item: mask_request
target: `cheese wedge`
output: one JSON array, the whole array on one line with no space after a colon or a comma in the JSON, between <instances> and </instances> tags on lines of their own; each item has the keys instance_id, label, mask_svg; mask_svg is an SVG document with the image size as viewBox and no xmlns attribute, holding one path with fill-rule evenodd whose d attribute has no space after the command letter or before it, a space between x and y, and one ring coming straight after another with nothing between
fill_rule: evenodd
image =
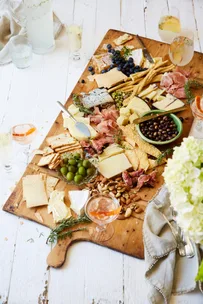
<instances>
[{"instance_id":1,"label":"cheese wedge","mask_svg":"<svg viewBox=\"0 0 203 304\"><path fill-rule=\"evenodd\" d=\"M79 108L78 108L73 104L71 104L68 108L68 110L73 116L77 114L79 112Z\"/></svg>"},{"instance_id":2,"label":"cheese wedge","mask_svg":"<svg viewBox=\"0 0 203 304\"><path fill-rule=\"evenodd\" d=\"M130 123L132 124L133 123L135 119L139 118L138 114L135 112L132 114L131 115L129 118Z\"/></svg>"},{"instance_id":3,"label":"cheese wedge","mask_svg":"<svg viewBox=\"0 0 203 304\"><path fill-rule=\"evenodd\" d=\"M146 112L150 111L150 108L145 101L144 101L138 97L133 97L135 98L132 98L127 107L128 108L134 113L135 112L140 116Z\"/></svg>"},{"instance_id":4,"label":"cheese wedge","mask_svg":"<svg viewBox=\"0 0 203 304\"><path fill-rule=\"evenodd\" d=\"M120 153L122 154L115 155L108 158L100 162L99 161L98 169L101 174L105 177L107 178L111 178L115 176L132 167L132 166L128 159L124 153Z\"/></svg>"},{"instance_id":5,"label":"cheese wedge","mask_svg":"<svg viewBox=\"0 0 203 304\"><path fill-rule=\"evenodd\" d=\"M114 144L109 145L108 147L103 150L103 153L98 156L99 160L100 161L101 161L109 157L122 153L124 151L123 148L114 143Z\"/></svg>"},{"instance_id":6,"label":"cheese wedge","mask_svg":"<svg viewBox=\"0 0 203 304\"><path fill-rule=\"evenodd\" d=\"M89 139L85 135L76 128L75 123L71 118L65 117L64 123L64 127L68 129L71 135L72 136L79 141ZM84 124L88 127L88 128L90 132L91 136L91 138L95 138L97 135L97 133L95 129L87 123ZM84 119L83 117L83 123L84 121L85 117ZM78 118L77 119L78 121Z\"/></svg>"},{"instance_id":7,"label":"cheese wedge","mask_svg":"<svg viewBox=\"0 0 203 304\"><path fill-rule=\"evenodd\" d=\"M76 214L80 216L84 211L84 207L89 197L90 193L90 191L88 190L77 190L73 191L69 191L68 193L70 200L71 204L70 207Z\"/></svg>"},{"instance_id":8,"label":"cheese wedge","mask_svg":"<svg viewBox=\"0 0 203 304\"><path fill-rule=\"evenodd\" d=\"M24 177L23 178L22 182L23 186L23 196L26 202L27 209L28 208L36 207L41 206L49 204L48 203L47 195L45 186L45 182L40 174L36 175L28 175Z\"/></svg>"},{"instance_id":9,"label":"cheese wedge","mask_svg":"<svg viewBox=\"0 0 203 304\"><path fill-rule=\"evenodd\" d=\"M141 97L145 96L155 90L156 90L157 86L154 84L151 85L146 89L141 92L138 96Z\"/></svg>"},{"instance_id":10,"label":"cheese wedge","mask_svg":"<svg viewBox=\"0 0 203 304\"><path fill-rule=\"evenodd\" d=\"M117 70L117 68L113 68L115 69L112 69L108 72L103 74L99 74L95 76L95 79L97 83L98 87L110 88L111 87L121 82L126 80L127 78L127 76L120 71Z\"/></svg>"},{"instance_id":11,"label":"cheese wedge","mask_svg":"<svg viewBox=\"0 0 203 304\"><path fill-rule=\"evenodd\" d=\"M50 195L50 197L48 207L48 213L52 213L55 224L56 223L64 219L71 217L71 210L65 205L64 200L65 192L63 191L54 190Z\"/></svg>"},{"instance_id":12,"label":"cheese wedge","mask_svg":"<svg viewBox=\"0 0 203 304\"><path fill-rule=\"evenodd\" d=\"M178 99L176 100L171 104L169 105L165 108L166 111L171 110L173 110L177 108L181 107L185 105L181 100Z\"/></svg>"},{"instance_id":13,"label":"cheese wedge","mask_svg":"<svg viewBox=\"0 0 203 304\"><path fill-rule=\"evenodd\" d=\"M121 115L117 118L117 124L119 125L123 125L123 126L127 125L129 120L129 116Z\"/></svg>"}]
</instances>

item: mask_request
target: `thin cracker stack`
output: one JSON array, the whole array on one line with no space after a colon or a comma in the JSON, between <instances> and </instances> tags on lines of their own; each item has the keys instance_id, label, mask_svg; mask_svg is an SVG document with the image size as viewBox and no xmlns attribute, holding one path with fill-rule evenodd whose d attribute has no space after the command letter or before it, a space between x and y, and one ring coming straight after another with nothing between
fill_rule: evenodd
<instances>
[{"instance_id":1,"label":"thin cracker stack","mask_svg":"<svg viewBox=\"0 0 203 304\"><path fill-rule=\"evenodd\" d=\"M54 136L48 137L46 140L49 146L53 149L54 149L71 144L73 144L77 143L76 139L72 138L69 133L61 133L61 134Z\"/></svg>"}]
</instances>

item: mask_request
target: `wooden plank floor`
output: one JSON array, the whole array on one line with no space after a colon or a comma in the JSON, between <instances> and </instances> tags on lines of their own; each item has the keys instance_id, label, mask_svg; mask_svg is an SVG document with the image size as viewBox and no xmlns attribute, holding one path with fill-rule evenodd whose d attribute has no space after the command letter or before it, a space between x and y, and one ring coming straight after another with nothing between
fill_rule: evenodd
<instances>
[{"instance_id":1,"label":"wooden plank floor","mask_svg":"<svg viewBox=\"0 0 203 304\"><path fill-rule=\"evenodd\" d=\"M195 48L198 52L203 50L203 4L201 0L80 0L54 0L54 7L55 11L63 22L68 24L80 22L83 18L83 59L77 63L73 63L69 57L67 37L62 34L56 42L56 48L54 52L43 56L34 55L31 68L23 70L18 70L11 64L0 68L0 125L12 126L22 122L32 122L38 127L38 135L27 151L25 147L14 146L15 155L14 173L10 176L5 175L0 170L0 207L9 195L13 186L24 170L29 160L29 153L38 146L50 128L58 113L58 109L55 102L57 100L64 102L69 95L84 67L107 30L113 28L131 32L159 40L157 26L160 13L163 7L174 5L180 9L181 20L183 25L192 29L195 34ZM51 248L44 243L50 230L35 223L21 219L0 210L0 304L48 304L147 304L147 287L144 277L145 265L143 261L88 243L80 243L73 245L69 251L65 265L59 269L47 269L46 258ZM188 304L193 303L198 304L202 303L202 297L197 291L190 294L172 298L171 303Z\"/></svg>"}]
</instances>

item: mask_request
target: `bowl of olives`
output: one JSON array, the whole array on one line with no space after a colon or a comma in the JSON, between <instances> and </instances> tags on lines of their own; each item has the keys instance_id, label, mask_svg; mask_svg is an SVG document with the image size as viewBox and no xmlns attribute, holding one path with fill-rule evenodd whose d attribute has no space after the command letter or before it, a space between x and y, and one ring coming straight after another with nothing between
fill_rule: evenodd
<instances>
[{"instance_id":1,"label":"bowl of olives","mask_svg":"<svg viewBox=\"0 0 203 304\"><path fill-rule=\"evenodd\" d=\"M166 114L168 115L159 116L150 120L141 123L137 125L136 126L138 132L141 137L141 138L150 143L156 145L161 145L168 144L175 141L175 140L179 138L182 132L182 123L181 121L176 115L172 114ZM153 110L144 114L143 116L146 116L152 114L157 114L163 112L165 112L161 110Z\"/></svg>"},{"instance_id":2,"label":"bowl of olives","mask_svg":"<svg viewBox=\"0 0 203 304\"><path fill-rule=\"evenodd\" d=\"M61 174L66 181L70 184L83 185L81 184L89 183L92 179L96 177L97 173L97 170L93 161L94 160L84 158L78 153L74 153L76 154L71 154L63 159L59 169Z\"/></svg>"}]
</instances>

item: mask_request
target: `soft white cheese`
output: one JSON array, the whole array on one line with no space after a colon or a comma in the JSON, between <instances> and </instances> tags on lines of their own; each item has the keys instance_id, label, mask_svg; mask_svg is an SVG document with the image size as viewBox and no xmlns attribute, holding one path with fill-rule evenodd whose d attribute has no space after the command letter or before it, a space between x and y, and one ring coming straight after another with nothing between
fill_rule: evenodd
<instances>
[{"instance_id":1,"label":"soft white cheese","mask_svg":"<svg viewBox=\"0 0 203 304\"><path fill-rule=\"evenodd\" d=\"M71 210L65 205L64 200L65 192L63 191L54 190L50 195L50 197L48 205L48 213L52 213L55 224L56 223L64 219L71 217Z\"/></svg>"},{"instance_id":2,"label":"soft white cheese","mask_svg":"<svg viewBox=\"0 0 203 304\"><path fill-rule=\"evenodd\" d=\"M74 191L69 191L69 196L71 203L70 207L76 214L80 216L84 211L84 207L86 202L87 202L88 198L89 198L90 192L89 190L72 190Z\"/></svg>"}]
</instances>

